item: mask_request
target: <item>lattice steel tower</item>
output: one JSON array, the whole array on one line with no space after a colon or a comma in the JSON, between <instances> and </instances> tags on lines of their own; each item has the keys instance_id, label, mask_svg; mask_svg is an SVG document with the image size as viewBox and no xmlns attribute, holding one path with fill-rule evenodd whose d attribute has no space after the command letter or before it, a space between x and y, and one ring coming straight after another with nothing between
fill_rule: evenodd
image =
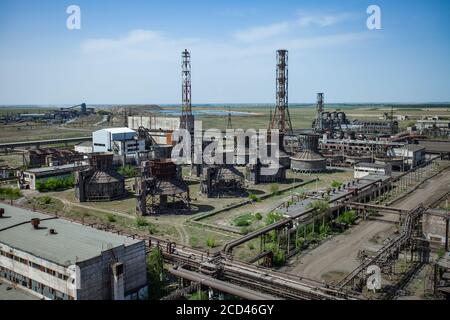
<instances>
[{"instance_id":1,"label":"lattice steel tower","mask_svg":"<svg viewBox=\"0 0 450 320\"><path fill-rule=\"evenodd\" d=\"M190 53L186 48L182 53L182 109L181 122L180 127L189 131L193 133L194 127L193 128L194 121L192 113L191 94L191 64Z\"/></svg>"},{"instance_id":2,"label":"lattice steel tower","mask_svg":"<svg viewBox=\"0 0 450 320\"><path fill-rule=\"evenodd\" d=\"M276 82L276 106L273 118L271 119L270 129L278 129L281 134L292 133L292 125L289 112L288 105L288 50L277 50L277 59Z\"/></svg>"},{"instance_id":3,"label":"lattice steel tower","mask_svg":"<svg viewBox=\"0 0 450 320\"><path fill-rule=\"evenodd\" d=\"M324 128L323 127L323 122L324 102L324 94L322 93L317 93L317 99L316 112L316 116L314 128L316 132L322 132Z\"/></svg>"},{"instance_id":4,"label":"lattice steel tower","mask_svg":"<svg viewBox=\"0 0 450 320\"><path fill-rule=\"evenodd\" d=\"M231 110L229 108L228 116L227 125L227 129L233 129L232 122Z\"/></svg>"}]
</instances>

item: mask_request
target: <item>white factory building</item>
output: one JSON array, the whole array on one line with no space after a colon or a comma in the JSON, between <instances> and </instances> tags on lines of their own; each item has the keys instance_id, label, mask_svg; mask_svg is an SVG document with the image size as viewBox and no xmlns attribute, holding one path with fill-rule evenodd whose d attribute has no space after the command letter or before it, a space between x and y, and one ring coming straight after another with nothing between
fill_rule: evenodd
<instances>
[{"instance_id":1,"label":"white factory building","mask_svg":"<svg viewBox=\"0 0 450 320\"><path fill-rule=\"evenodd\" d=\"M417 166L422 164L425 160L425 147L419 145L413 144L407 144L402 147L393 149L394 155L397 157L401 157L404 159L404 163L410 167L413 168Z\"/></svg>"},{"instance_id":2,"label":"white factory building","mask_svg":"<svg viewBox=\"0 0 450 320\"><path fill-rule=\"evenodd\" d=\"M138 139L137 132L131 129L126 127L120 128L111 128L103 129L93 132L92 136L93 138L93 152L112 152L116 155L124 156L134 156L137 152L145 150L145 141L141 139Z\"/></svg>"},{"instance_id":3,"label":"white factory building","mask_svg":"<svg viewBox=\"0 0 450 320\"><path fill-rule=\"evenodd\" d=\"M88 300L120 300L145 298L147 294L147 285L145 243L141 240L136 240L120 235L98 230L84 225L53 217L40 213L7 205L0 204L0 283L5 282L17 287L29 294L41 299Z\"/></svg>"},{"instance_id":4,"label":"white factory building","mask_svg":"<svg viewBox=\"0 0 450 320\"><path fill-rule=\"evenodd\" d=\"M361 162L354 165L354 177L355 179L359 179L372 175L391 176L392 174L392 168L391 164L383 164L369 163Z\"/></svg>"}]
</instances>

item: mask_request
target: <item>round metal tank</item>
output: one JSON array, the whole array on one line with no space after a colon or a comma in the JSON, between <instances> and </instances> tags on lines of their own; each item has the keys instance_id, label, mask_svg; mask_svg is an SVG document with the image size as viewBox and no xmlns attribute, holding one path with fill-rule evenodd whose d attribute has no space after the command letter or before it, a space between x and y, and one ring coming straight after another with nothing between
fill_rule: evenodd
<instances>
[{"instance_id":1,"label":"round metal tank","mask_svg":"<svg viewBox=\"0 0 450 320\"><path fill-rule=\"evenodd\" d=\"M300 145L303 150L290 158L291 162L290 166L293 171L308 173L315 173L322 172L326 170L326 160L323 156L319 154L318 150L319 140L319 135L313 134L303 134L299 136Z\"/></svg>"},{"instance_id":2,"label":"round metal tank","mask_svg":"<svg viewBox=\"0 0 450 320\"><path fill-rule=\"evenodd\" d=\"M334 120L338 119L337 118L337 113L335 112L333 112L329 115L331 115L331 119Z\"/></svg>"},{"instance_id":3,"label":"round metal tank","mask_svg":"<svg viewBox=\"0 0 450 320\"><path fill-rule=\"evenodd\" d=\"M326 159L319 155L308 151L302 152L291 158L291 168L293 171L307 173L315 173L324 172L326 169Z\"/></svg>"}]
</instances>

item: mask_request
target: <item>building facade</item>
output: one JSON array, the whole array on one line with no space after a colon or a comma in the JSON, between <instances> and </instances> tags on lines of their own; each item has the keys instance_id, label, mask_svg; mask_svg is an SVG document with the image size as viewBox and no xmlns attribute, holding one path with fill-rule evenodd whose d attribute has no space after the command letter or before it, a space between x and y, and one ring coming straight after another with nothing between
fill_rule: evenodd
<instances>
[{"instance_id":1,"label":"building facade","mask_svg":"<svg viewBox=\"0 0 450 320\"><path fill-rule=\"evenodd\" d=\"M354 165L354 179L358 179L369 176L370 175L374 175L391 176L392 172L392 168L391 164L383 164L369 163L361 162Z\"/></svg>"},{"instance_id":2,"label":"building facade","mask_svg":"<svg viewBox=\"0 0 450 320\"><path fill-rule=\"evenodd\" d=\"M112 128L104 129L93 132L93 152L112 152L116 155L125 156L131 155L134 156L137 152L145 150L145 141L138 139L137 132L131 129L125 127L123 128Z\"/></svg>"},{"instance_id":3,"label":"building facade","mask_svg":"<svg viewBox=\"0 0 450 320\"><path fill-rule=\"evenodd\" d=\"M22 289L42 299L55 300L119 300L145 298L147 294L147 286L145 244L143 240L137 240L84 226L80 224L56 218L40 213L2 204L0 208L0 277L4 281L17 285Z\"/></svg>"},{"instance_id":4,"label":"building facade","mask_svg":"<svg viewBox=\"0 0 450 320\"><path fill-rule=\"evenodd\" d=\"M30 169L23 171L19 171L17 172L19 184L19 187L23 189L30 189L35 190L38 181L42 182L51 178L56 178L60 179L68 177L72 175L76 171L83 170L88 167L87 163L83 162L82 163L72 164L63 165Z\"/></svg>"}]
</instances>

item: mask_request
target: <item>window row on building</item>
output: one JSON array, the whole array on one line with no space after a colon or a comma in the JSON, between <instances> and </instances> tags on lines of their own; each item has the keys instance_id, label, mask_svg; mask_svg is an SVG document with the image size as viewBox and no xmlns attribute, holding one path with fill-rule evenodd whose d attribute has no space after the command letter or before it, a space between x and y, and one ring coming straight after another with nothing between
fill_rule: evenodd
<instances>
[{"instance_id":1,"label":"window row on building","mask_svg":"<svg viewBox=\"0 0 450 320\"><path fill-rule=\"evenodd\" d=\"M62 274L56 271L33 262L14 255L8 252L0 250L0 255L23 264L46 273L63 280L65 281L69 278L66 274Z\"/></svg>"}]
</instances>

